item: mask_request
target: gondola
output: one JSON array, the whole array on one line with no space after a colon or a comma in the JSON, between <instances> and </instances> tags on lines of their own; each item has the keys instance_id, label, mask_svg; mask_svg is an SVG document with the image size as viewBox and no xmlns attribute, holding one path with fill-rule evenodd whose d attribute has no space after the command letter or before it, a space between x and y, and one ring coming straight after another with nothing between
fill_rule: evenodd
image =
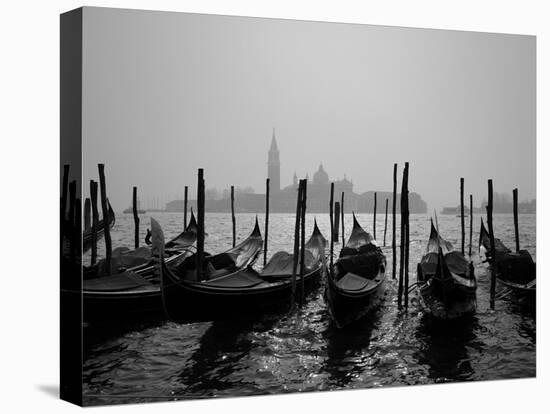
<instances>
[{"instance_id":1,"label":"gondola","mask_svg":"<svg viewBox=\"0 0 550 414\"><path fill-rule=\"evenodd\" d=\"M93 229L89 228L84 230L83 235L83 253L91 249L92 243L92 230ZM112 229L114 227L116 219L115 214L109 202L108 204L108 217L109 229ZM96 233L97 237L97 240L99 240L103 237L104 233L104 220L100 220L98 224Z\"/></svg>"},{"instance_id":2,"label":"gondola","mask_svg":"<svg viewBox=\"0 0 550 414\"><path fill-rule=\"evenodd\" d=\"M152 315L158 315L163 313L160 277L158 277L158 266L153 266L153 270L127 270L118 274L84 281L83 286L84 320L89 321L103 321L111 319L130 318L147 314ZM208 256L206 261L220 273L230 273L238 270L254 261L262 246L262 239L257 220L254 229L248 238L235 247L219 254ZM168 269L184 269L189 268L189 262L194 262L194 250L189 247L163 262Z\"/></svg>"},{"instance_id":3,"label":"gondola","mask_svg":"<svg viewBox=\"0 0 550 414\"><path fill-rule=\"evenodd\" d=\"M441 237L432 220L430 235L426 251L417 267L417 286L424 309L435 318L442 320L453 320L474 314L477 307L476 293L477 289L477 281L475 277L473 264L466 259L460 252L453 250L452 244Z\"/></svg>"},{"instance_id":4,"label":"gondola","mask_svg":"<svg viewBox=\"0 0 550 414\"><path fill-rule=\"evenodd\" d=\"M514 252L505 246L500 239L495 238L495 252L492 251L491 247L489 234L484 225L483 220L481 222L479 245L480 257L491 265L496 267L496 271L497 281L503 286L519 294L535 297L536 291L536 265L531 255L527 250L521 250Z\"/></svg>"},{"instance_id":5,"label":"gondola","mask_svg":"<svg viewBox=\"0 0 550 414\"><path fill-rule=\"evenodd\" d=\"M511 250L505 246L499 238L495 238L495 253L493 253L491 249L489 233L488 232L484 225L483 219L481 217L481 224L479 240L479 251L481 260L490 264L494 263L494 258L500 259L511 253Z\"/></svg>"},{"instance_id":6,"label":"gondola","mask_svg":"<svg viewBox=\"0 0 550 414\"><path fill-rule=\"evenodd\" d=\"M341 328L364 317L381 302L385 279L386 259L373 237L360 226L354 214L353 219L353 228L349 238L328 276L328 280L325 291L325 298L328 304L330 316L337 327Z\"/></svg>"},{"instance_id":7,"label":"gondola","mask_svg":"<svg viewBox=\"0 0 550 414\"><path fill-rule=\"evenodd\" d=\"M112 274L117 274L129 270L144 275L151 275L155 269L150 246L143 246L133 250L126 247L115 248L112 252L111 263ZM195 243L197 236L197 224L193 213L191 211L191 219L186 229L168 242L166 243L167 261L169 263L176 259L177 255L188 250ZM104 258L95 264L84 268L83 273L84 280L100 277L108 277L107 273L105 269L106 263Z\"/></svg>"},{"instance_id":8,"label":"gondola","mask_svg":"<svg viewBox=\"0 0 550 414\"><path fill-rule=\"evenodd\" d=\"M246 260L233 260L243 266L242 270L223 275L218 272L205 280L197 281L189 277L189 273L167 265L164 259L162 230L158 224L152 220L153 248L159 253L160 262L163 298L166 313L171 319L182 320L220 320L238 317L256 317L266 312L277 312L288 307L292 293L293 255L283 252L276 252L261 271L256 271L251 265L253 260L251 256ZM304 295L312 289L319 280L324 264L324 253L326 241L315 223L313 232L305 247L303 280L298 273L294 285L298 288L304 283ZM258 247L262 245L258 237ZM205 272L210 275L206 267Z\"/></svg>"}]
</instances>

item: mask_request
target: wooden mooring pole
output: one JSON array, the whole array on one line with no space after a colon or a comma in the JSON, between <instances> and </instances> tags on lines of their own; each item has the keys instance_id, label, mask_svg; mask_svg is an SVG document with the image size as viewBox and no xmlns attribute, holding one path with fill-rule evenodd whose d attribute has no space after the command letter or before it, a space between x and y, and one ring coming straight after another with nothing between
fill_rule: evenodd
<instances>
[{"instance_id":1,"label":"wooden mooring pole","mask_svg":"<svg viewBox=\"0 0 550 414\"><path fill-rule=\"evenodd\" d=\"M465 231L464 210L464 179L462 176L460 179L460 203L461 225L461 251L462 255L465 255Z\"/></svg>"},{"instance_id":2,"label":"wooden mooring pole","mask_svg":"<svg viewBox=\"0 0 550 414\"><path fill-rule=\"evenodd\" d=\"M405 182L406 169L404 169L403 172L402 184L400 202L400 234L401 238L400 245L400 258L399 256L400 264L399 270L398 293L398 306L400 309L402 305L404 282L404 265L405 257L406 235L405 210L405 190L406 180Z\"/></svg>"},{"instance_id":3,"label":"wooden mooring pole","mask_svg":"<svg viewBox=\"0 0 550 414\"><path fill-rule=\"evenodd\" d=\"M344 218L345 218L344 211L344 192L342 192L341 195L341 229L342 243L342 247L344 247L345 243L345 238L344 231L345 227Z\"/></svg>"},{"instance_id":4,"label":"wooden mooring pole","mask_svg":"<svg viewBox=\"0 0 550 414\"><path fill-rule=\"evenodd\" d=\"M86 198L84 204L84 230L89 230L91 226L91 209L90 198Z\"/></svg>"},{"instance_id":5,"label":"wooden mooring pole","mask_svg":"<svg viewBox=\"0 0 550 414\"><path fill-rule=\"evenodd\" d=\"M513 208L514 226L515 238L516 252L520 252L519 230L518 209L518 190L516 187L513 191Z\"/></svg>"},{"instance_id":6,"label":"wooden mooring pole","mask_svg":"<svg viewBox=\"0 0 550 414\"><path fill-rule=\"evenodd\" d=\"M82 209L81 200L79 197L75 199L75 217L73 230L72 235L72 240L71 244L74 244L75 258L77 263L82 263L81 259L82 245L81 240L82 242L82 233L81 229L82 223Z\"/></svg>"},{"instance_id":7,"label":"wooden mooring pole","mask_svg":"<svg viewBox=\"0 0 550 414\"><path fill-rule=\"evenodd\" d=\"M99 220L98 206L97 202L98 188L98 184L95 180L90 180L90 193L92 214L91 235L91 265L95 265L97 258L97 235Z\"/></svg>"},{"instance_id":8,"label":"wooden mooring pole","mask_svg":"<svg viewBox=\"0 0 550 414\"><path fill-rule=\"evenodd\" d=\"M377 204L377 194L378 193L374 192L374 203L373 222L373 237L375 241L376 239L376 222Z\"/></svg>"},{"instance_id":9,"label":"wooden mooring pole","mask_svg":"<svg viewBox=\"0 0 550 414\"><path fill-rule=\"evenodd\" d=\"M291 290L291 309L293 309L296 301L296 281L298 269L299 250L300 242L300 227L302 199L303 184L303 180L300 180L298 190L296 209L295 222L294 237L293 260L293 266Z\"/></svg>"},{"instance_id":10,"label":"wooden mooring pole","mask_svg":"<svg viewBox=\"0 0 550 414\"><path fill-rule=\"evenodd\" d=\"M235 247L236 243L236 222L234 204L234 187L232 184L230 191L231 214L232 220L232 247Z\"/></svg>"},{"instance_id":11,"label":"wooden mooring pole","mask_svg":"<svg viewBox=\"0 0 550 414\"><path fill-rule=\"evenodd\" d=\"M333 228L335 242L337 243L339 239L340 218L341 213L340 210L340 202L336 201L334 205L334 230Z\"/></svg>"},{"instance_id":12,"label":"wooden mooring pole","mask_svg":"<svg viewBox=\"0 0 550 414\"><path fill-rule=\"evenodd\" d=\"M185 186L184 189L184 231L188 230L187 229L187 219L188 201L188 186Z\"/></svg>"},{"instance_id":13,"label":"wooden mooring pole","mask_svg":"<svg viewBox=\"0 0 550 414\"><path fill-rule=\"evenodd\" d=\"M388 203L389 201L386 197L385 202L385 218L384 231L383 246L386 247L386 241L387 227L388 209Z\"/></svg>"},{"instance_id":14,"label":"wooden mooring pole","mask_svg":"<svg viewBox=\"0 0 550 414\"><path fill-rule=\"evenodd\" d=\"M98 168L100 184L100 191L103 222L105 244L106 256L105 260L106 270L106 274L109 275L111 274L111 269L112 245L110 233L108 201L107 198L105 177L104 168L104 164L100 163L102 164L98 164Z\"/></svg>"},{"instance_id":15,"label":"wooden mooring pole","mask_svg":"<svg viewBox=\"0 0 550 414\"><path fill-rule=\"evenodd\" d=\"M268 177L266 180L266 206L265 219L264 242L264 250L263 265L265 266L267 262L268 245L268 241L269 233L268 235L269 225L269 212L270 190L270 180Z\"/></svg>"},{"instance_id":16,"label":"wooden mooring pole","mask_svg":"<svg viewBox=\"0 0 550 414\"><path fill-rule=\"evenodd\" d=\"M410 220L409 207L409 190L408 186L409 180L409 164L407 161L405 164L405 194L404 196L405 206L404 210L405 214L405 254L404 263L405 267L404 274L404 302L405 308L408 308L409 281L409 264L410 242L410 225L409 218Z\"/></svg>"},{"instance_id":17,"label":"wooden mooring pole","mask_svg":"<svg viewBox=\"0 0 550 414\"><path fill-rule=\"evenodd\" d=\"M494 259L495 255L495 243L493 227L493 183L492 179L488 179L488 195L487 216L488 230L489 234L491 251ZM495 308L496 282L496 262L493 260L491 267L490 294L490 308L493 309Z\"/></svg>"},{"instance_id":18,"label":"wooden mooring pole","mask_svg":"<svg viewBox=\"0 0 550 414\"><path fill-rule=\"evenodd\" d=\"M397 259L396 238L396 201L397 179L397 165L395 162L393 173L393 192L392 215L392 279L396 280L396 263Z\"/></svg>"},{"instance_id":19,"label":"wooden mooring pole","mask_svg":"<svg viewBox=\"0 0 550 414\"><path fill-rule=\"evenodd\" d=\"M470 205L470 215L469 242L469 255L471 258L472 254L472 249L473 229L473 198L472 194L469 195Z\"/></svg>"},{"instance_id":20,"label":"wooden mooring pole","mask_svg":"<svg viewBox=\"0 0 550 414\"><path fill-rule=\"evenodd\" d=\"M201 281L203 277L204 244L205 231L204 226L204 219L205 215L204 208L205 208L204 201L205 194L204 187L205 184L204 179L204 170L201 168L198 169L197 204L197 212L198 220L197 225L198 229L197 240L196 267L196 281Z\"/></svg>"},{"instance_id":21,"label":"wooden mooring pole","mask_svg":"<svg viewBox=\"0 0 550 414\"><path fill-rule=\"evenodd\" d=\"M132 206L134 222L134 241L135 249L139 248L139 225L140 221L138 213L137 192L137 188L135 185L133 188L132 202Z\"/></svg>"},{"instance_id":22,"label":"wooden mooring pole","mask_svg":"<svg viewBox=\"0 0 550 414\"><path fill-rule=\"evenodd\" d=\"M305 299L305 283L304 279L305 273L305 224L306 216L307 194L307 181L305 178L302 185L301 204L301 233L300 240L301 238L300 249L300 290L301 294L300 301L300 306L303 306Z\"/></svg>"}]
</instances>

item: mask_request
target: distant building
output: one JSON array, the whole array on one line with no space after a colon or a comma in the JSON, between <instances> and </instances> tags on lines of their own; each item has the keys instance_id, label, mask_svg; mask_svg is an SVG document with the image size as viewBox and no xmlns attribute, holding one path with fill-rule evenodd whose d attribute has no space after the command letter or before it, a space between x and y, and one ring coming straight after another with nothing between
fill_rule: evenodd
<instances>
[{"instance_id":1,"label":"distant building","mask_svg":"<svg viewBox=\"0 0 550 414\"><path fill-rule=\"evenodd\" d=\"M321 162L318 169L314 174L312 181L306 174L307 184L307 207L309 212L328 212L328 206L330 194L330 179ZM295 208L296 197L298 188L298 179L295 172L292 184L282 189L278 197L274 201L273 211L282 210L289 212L294 210L286 211L290 208ZM353 208L354 202L353 183L345 178L341 180L334 181L335 187L335 201L339 201L343 191L347 200L349 196L349 209Z\"/></svg>"},{"instance_id":2,"label":"distant building","mask_svg":"<svg viewBox=\"0 0 550 414\"><path fill-rule=\"evenodd\" d=\"M409 212L412 214L427 214L427 203L422 199L420 194L415 192L409 192ZM367 191L358 196L359 200L358 211L363 212L373 212L374 206L374 191ZM392 210L393 192L377 191L377 209L378 213L384 213L385 209L385 199L389 200L388 214L390 214ZM396 193L396 210L397 214L400 214L400 193Z\"/></svg>"},{"instance_id":3,"label":"distant building","mask_svg":"<svg viewBox=\"0 0 550 414\"><path fill-rule=\"evenodd\" d=\"M493 213L498 214L513 214L513 203L510 195L506 193L494 193L493 200ZM522 202L518 202L518 214L536 214L536 199L531 199L533 200ZM487 201L483 200L481 204L480 212L485 213L487 205Z\"/></svg>"},{"instance_id":4,"label":"distant building","mask_svg":"<svg viewBox=\"0 0 550 414\"><path fill-rule=\"evenodd\" d=\"M275 129L273 129L271 144L268 153L268 163L267 174L270 181L270 212L277 213L294 213L296 209L296 202L298 186L298 178L295 172L291 184L281 189L280 164L280 155L275 133ZM311 179L306 174L307 184L307 212L312 213L328 213L329 209L330 187L331 179L321 163ZM353 182L344 175L343 179L334 181L334 201L340 201L342 193L344 193L344 210L348 213L352 211L359 213L373 213L374 191L357 194L353 192ZM261 213L265 211L265 194L243 193L235 196L235 212ZM232 210L227 192L221 200L205 200L205 209L209 212L228 212ZM418 193L409 192L409 205L410 213L427 213L427 205ZM393 196L393 192L377 192L378 204L377 211L382 214L385 207L385 197L391 201ZM166 205L167 211L183 211L183 200L174 200ZM399 203L400 195L397 193L397 210L399 213ZM195 200L190 200L189 205L196 205Z\"/></svg>"}]
</instances>

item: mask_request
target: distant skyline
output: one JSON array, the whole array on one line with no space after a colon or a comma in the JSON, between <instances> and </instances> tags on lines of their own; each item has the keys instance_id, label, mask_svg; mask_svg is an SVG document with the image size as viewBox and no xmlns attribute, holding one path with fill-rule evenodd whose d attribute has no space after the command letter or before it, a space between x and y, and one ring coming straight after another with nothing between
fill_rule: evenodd
<instances>
[{"instance_id":1,"label":"distant skyline","mask_svg":"<svg viewBox=\"0 0 550 414\"><path fill-rule=\"evenodd\" d=\"M183 187L189 184L190 198L196 193L196 169L204 167L207 188L251 187L263 194L267 172L267 153L275 126L281 162L281 187L291 184L294 171L299 177L312 176L321 162L332 180L345 177L353 181L355 193L392 190L393 162L399 162L399 182L404 161L411 162L410 190L420 193L430 210L459 203L459 178L465 177L465 195L472 193L477 206L487 194L487 177L494 180L495 191L503 193L519 187L520 200L535 198L535 37L530 36L252 18L92 8L85 8L83 72L83 181L86 196L89 178L97 179L97 162L105 162L109 198L118 212L130 205L132 186L137 185L143 207L149 198L183 198Z\"/></svg>"}]
</instances>

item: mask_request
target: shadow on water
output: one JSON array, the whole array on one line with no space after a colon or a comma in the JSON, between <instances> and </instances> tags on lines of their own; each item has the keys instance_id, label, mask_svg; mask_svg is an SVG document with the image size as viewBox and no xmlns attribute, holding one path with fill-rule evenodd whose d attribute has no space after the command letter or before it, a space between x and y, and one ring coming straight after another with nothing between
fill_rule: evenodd
<instances>
[{"instance_id":1,"label":"shadow on water","mask_svg":"<svg viewBox=\"0 0 550 414\"><path fill-rule=\"evenodd\" d=\"M244 363L255 345L251 333L269 331L277 321L277 318L263 318L261 319L251 319L214 321L199 340L199 346L190 358L191 364L183 369L177 376L176 382L185 387L185 393L204 395L205 390L208 396L214 396L221 391L233 389L237 386L242 384L243 378L235 379L235 374ZM236 384L237 380L241 384Z\"/></svg>"},{"instance_id":2,"label":"shadow on water","mask_svg":"<svg viewBox=\"0 0 550 414\"><path fill-rule=\"evenodd\" d=\"M340 330L331 322L323 335L327 343L326 348L327 355L323 365L322 370L329 375L329 379L336 387L345 387L358 375L364 371L366 365L371 358L371 353L368 351L373 331L379 325L379 311L378 311Z\"/></svg>"},{"instance_id":3,"label":"shadow on water","mask_svg":"<svg viewBox=\"0 0 550 414\"><path fill-rule=\"evenodd\" d=\"M467 346L476 346L476 336L475 331L478 324L477 317L473 316L454 321L440 321L425 313L421 318L415 337L418 341L418 351L414 354L419 363L424 364L428 367L428 377L436 382L461 381L472 380L474 372Z\"/></svg>"},{"instance_id":4,"label":"shadow on water","mask_svg":"<svg viewBox=\"0 0 550 414\"><path fill-rule=\"evenodd\" d=\"M506 303L506 310L520 318L517 326L519 335L523 337L528 338L533 345L536 345L536 299L529 296L512 294L504 300Z\"/></svg>"}]
</instances>

